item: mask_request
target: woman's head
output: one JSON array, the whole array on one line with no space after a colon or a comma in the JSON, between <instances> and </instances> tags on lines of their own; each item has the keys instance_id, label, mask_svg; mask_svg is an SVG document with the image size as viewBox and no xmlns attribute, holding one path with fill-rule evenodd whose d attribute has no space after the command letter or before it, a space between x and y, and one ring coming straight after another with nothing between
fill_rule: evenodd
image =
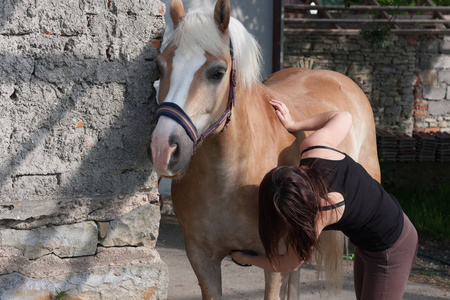
<instances>
[{"instance_id":1,"label":"woman's head","mask_svg":"<svg viewBox=\"0 0 450 300\"><path fill-rule=\"evenodd\" d=\"M289 247L295 250L298 254L301 261L309 261L311 258L312 250L317 244L316 217L321 204L321 199L328 200L326 187L319 175L314 169L290 166L284 166L273 169L266 175L261 183L259 191L259 234L268 257L272 262L278 254L279 241L285 242L286 249Z\"/></svg>"}]
</instances>

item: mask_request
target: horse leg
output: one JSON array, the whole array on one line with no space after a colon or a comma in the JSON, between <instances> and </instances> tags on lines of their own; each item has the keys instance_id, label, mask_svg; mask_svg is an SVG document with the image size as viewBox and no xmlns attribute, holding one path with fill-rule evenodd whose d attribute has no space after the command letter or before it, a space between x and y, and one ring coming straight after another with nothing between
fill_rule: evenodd
<instances>
[{"instance_id":1,"label":"horse leg","mask_svg":"<svg viewBox=\"0 0 450 300\"><path fill-rule=\"evenodd\" d=\"M280 273L267 271L263 271L265 272L265 293L264 300L285 300L288 291L289 283L290 273ZM289 300L292 298L288 298Z\"/></svg>"},{"instance_id":2,"label":"horse leg","mask_svg":"<svg viewBox=\"0 0 450 300\"><path fill-rule=\"evenodd\" d=\"M300 269L299 267L296 271L292 272L289 274L288 291L288 300L298 300L300 295Z\"/></svg>"},{"instance_id":3,"label":"horse leg","mask_svg":"<svg viewBox=\"0 0 450 300\"><path fill-rule=\"evenodd\" d=\"M199 282L202 294L202 299L206 300L217 299L221 299L222 295L221 263L221 259L216 258L211 252L204 251L203 247L198 247L187 242L186 240L186 251L191 265L194 271Z\"/></svg>"}]
</instances>

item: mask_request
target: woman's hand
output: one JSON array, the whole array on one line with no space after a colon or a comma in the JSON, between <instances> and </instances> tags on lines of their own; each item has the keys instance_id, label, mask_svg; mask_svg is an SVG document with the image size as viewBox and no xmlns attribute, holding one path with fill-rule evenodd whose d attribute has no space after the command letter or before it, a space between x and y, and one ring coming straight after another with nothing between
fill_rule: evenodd
<instances>
[{"instance_id":1,"label":"woman's hand","mask_svg":"<svg viewBox=\"0 0 450 300\"><path fill-rule=\"evenodd\" d=\"M254 256L255 255L250 255L238 250L233 250L232 252L231 250L230 256L234 261L236 263L242 266L251 266L252 264L250 262Z\"/></svg>"},{"instance_id":2,"label":"woman's hand","mask_svg":"<svg viewBox=\"0 0 450 300\"><path fill-rule=\"evenodd\" d=\"M269 102L275 109L278 117L283 126L290 132L294 132L295 130L295 122L292 118L290 114L289 110L285 104L277 100L271 99Z\"/></svg>"},{"instance_id":3,"label":"woman's hand","mask_svg":"<svg viewBox=\"0 0 450 300\"><path fill-rule=\"evenodd\" d=\"M327 146L335 148L344 140L352 126L353 121L350 113L345 111L329 111L318 114L305 119L294 121L286 105L279 101L272 99L269 103L275 108L277 116L284 127L295 136L299 134L303 134L304 131L315 131L304 139L300 147L301 151L311 146L318 145Z\"/></svg>"},{"instance_id":4,"label":"woman's hand","mask_svg":"<svg viewBox=\"0 0 450 300\"><path fill-rule=\"evenodd\" d=\"M264 269L269 271L276 272L292 272L297 270L301 266L303 262L299 260L298 255L291 249L286 253L277 257L276 262L272 263L265 255L252 255L244 253L245 250L235 250L231 251L230 255L233 260L238 263L242 265L253 265Z\"/></svg>"}]
</instances>

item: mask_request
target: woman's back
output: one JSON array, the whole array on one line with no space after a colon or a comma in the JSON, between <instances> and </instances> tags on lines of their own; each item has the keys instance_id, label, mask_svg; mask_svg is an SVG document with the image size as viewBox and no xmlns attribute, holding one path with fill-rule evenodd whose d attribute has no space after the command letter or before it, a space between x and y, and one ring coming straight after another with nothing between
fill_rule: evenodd
<instances>
[{"instance_id":1,"label":"woman's back","mask_svg":"<svg viewBox=\"0 0 450 300\"><path fill-rule=\"evenodd\" d=\"M328 188L328 192L338 192L344 197L345 205L345 210L343 216L337 223L328 226L323 230L339 230L345 233L354 244L368 251L377 251L384 250L392 246L401 234L403 227L403 214L400 206L397 200L391 195L386 192L377 181L373 179L361 165L357 163L350 157L342 153L346 156L341 160L331 160L311 157L302 159L300 165L313 168L321 174ZM338 151L334 149L330 151ZM317 146L323 148L323 146Z\"/></svg>"}]
</instances>

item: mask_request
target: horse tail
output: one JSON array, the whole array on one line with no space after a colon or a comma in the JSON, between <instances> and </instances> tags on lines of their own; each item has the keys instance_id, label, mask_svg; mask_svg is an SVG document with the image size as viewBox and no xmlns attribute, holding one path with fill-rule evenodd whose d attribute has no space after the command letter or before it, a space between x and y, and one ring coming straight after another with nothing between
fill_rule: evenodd
<instances>
[{"instance_id":1,"label":"horse tail","mask_svg":"<svg viewBox=\"0 0 450 300\"><path fill-rule=\"evenodd\" d=\"M323 269L325 270L325 285L328 292L332 291L337 292L341 290L343 282L343 264L344 244L346 244L346 239L343 233L339 231L322 231L319 238L320 242L320 249L316 251L316 260L318 272L317 273L317 280L320 281Z\"/></svg>"}]
</instances>

